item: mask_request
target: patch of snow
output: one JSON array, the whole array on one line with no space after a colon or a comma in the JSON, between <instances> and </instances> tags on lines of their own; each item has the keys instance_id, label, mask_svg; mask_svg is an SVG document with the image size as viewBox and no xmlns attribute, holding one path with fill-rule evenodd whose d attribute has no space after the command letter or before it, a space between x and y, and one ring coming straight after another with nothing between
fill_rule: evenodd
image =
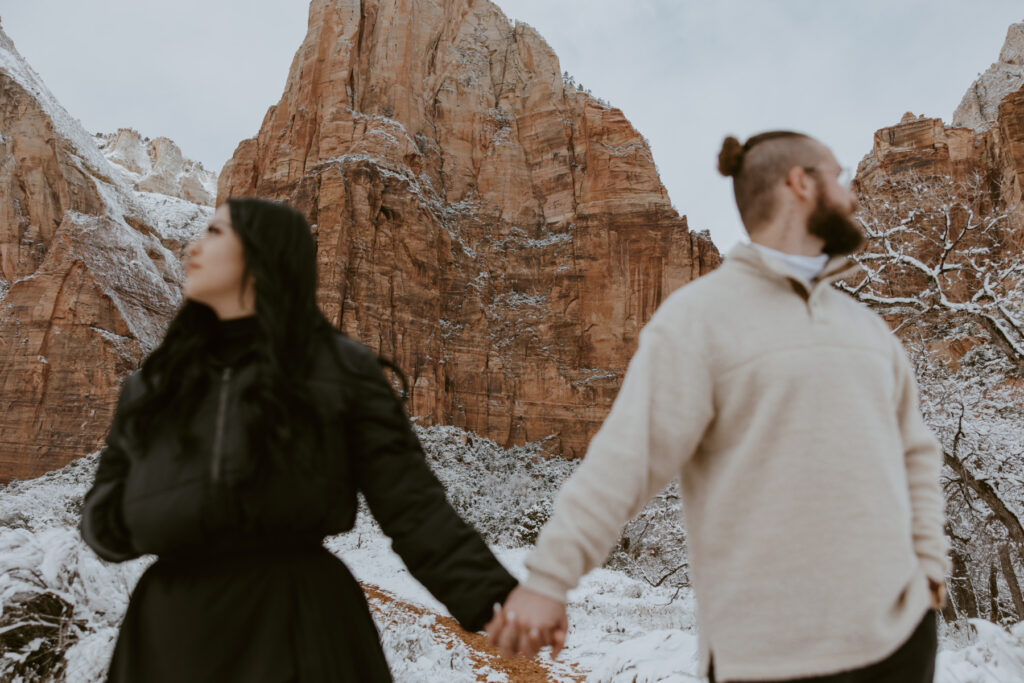
<instances>
[{"instance_id":1,"label":"patch of snow","mask_svg":"<svg viewBox=\"0 0 1024 683\"><path fill-rule=\"evenodd\" d=\"M485 271L480 271L477 276L471 282L470 280L469 286L478 291L478 292L487 285L489 274Z\"/></svg>"},{"instance_id":2,"label":"patch of snow","mask_svg":"<svg viewBox=\"0 0 1024 683\"><path fill-rule=\"evenodd\" d=\"M442 341L448 341L462 332L465 326L456 324L444 319L439 319L439 326L441 333Z\"/></svg>"},{"instance_id":3,"label":"patch of snow","mask_svg":"<svg viewBox=\"0 0 1024 683\"><path fill-rule=\"evenodd\" d=\"M532 238L524 231L517 227L512 227L507 238L500 240L491 240L492 246L497 250L520 249L538 249L572 243L573 237L572 232L555 232L549 233L539 238ZM571 231L576 226L570 226Z\"/></svg>"},{"instance_id":4,"label":"patch of snow","mask_svg":"<svg viewBox=\"0 0 1024 683\"><path fill-rule=\"evenodd\" d=\"M469 656L469 650L462 641L450 635L439 643L438 632L434 628L437 617L427 614L418 615L410 612L398 605L370 597L369 601L371 612L378 627L381 643L393 678L398 681L430 681L443 680L450 683L474 683L478 680ZM503 676L497 680L506 680Z\"/></svg>"},{"instance_id":5,"label":"patch of snow","mask_svg":"<svg viewBox=\"0 0 1024 683\"><path fill-rule=\"evenodd\" d=\"M664 683L691 683L703 681L703 677L698 676L699 651L696 635L678 630L655 630L613 646L608 653L593 670L587 680L611 683L644 683L656 681Z\"/></svg>"},{"instance_id":6,"label":"patch of snow","mask_svg":"<svg viewBox=\"0 0 1024 683\"><path fill-rule=\"evenodd\" d=\"M1024 680L1024 621L1008 629L984 620L971 619L972 640L959 649L942 649L938 655L935 683L1018 683Z\"/></svg>"},{"instance_id":7,"label":"patch of snow","mask_svg":"<svg viewBox=\"0 0 1024 683\"><path fill-rule=\"evenodd\" d=\"M590 373L585 377L579 380L574 381L572 385L579 386L584 386L592 382L607 379L614 379L618 378L618 374L612 371L604 370L593 368L586 368L581 370L581 372Z\"/></svg>"},{"instance_id":8,"label":"patch of snow","mask_svg":"<svg viewBox=\"0 0 1024 683\"><path fill-rule=\"evenodd\" d=\"M154 228L162 240L184 245L191 241L206 227L214 213L214 208L164 194L140 191L135 194L136 212L146 217L148 225Z\"/></svg>"},{"instance_id":9,"label":"patch of snow","mask_svg":"<svg viewBox=\"0 0 1024 683\"><path fill-rule=\"evenodd\" d=\"M170 139L163 137L154 139L144 138L134 129L122 128L115 133L107 135L97 134L96 138L100 150L113 165L123 182L138 191L157 193L211 207L215 200L217 188L217 175L207 170L199 163L184 157L179 147Z\"/></svg>"},{"instance_id":10,"label":"patch of snow","mask_svg":"<svg viewBox=\"0 0 1024 683\"><path fill-rule=\"evenodd\" d=\"M181 300L181 290L168 283L149 255L149 251L160 253L173 276L180 280L180 265L174 255L152 236L145 236L122 221L108 216L90 216L74 212L67 212L76 227L73 237L78 253L90 268L98 285L114 303L125 322L146 351L155 348L165 332L163 318L168 318ZM155 315L162 308L165 316Z\"/></svg>"},{"instance_id":11,"label":"patch of snow","mask_svg":"<svg viewBox=\"0 0 1024 683\"><path fill-rule=\"evenodd\" d=\"M508 292L497 295L493 300L492 305L510 309L539 308L546 307L548 302L547 297L542 295L529 294L521 292Z\"/></svg>"},{"instance_id":12,"label":"patch of snow","mask_svg":"<svg viewBox=\"0 0 1024 683\"><path fill-rule=\"evenodd\" d=\"M555 245L570 243L573 238L571 233L552 233L540 239L534 239L530 238L523 241L522 245L527 248L542 248Z\"/></svg>"},{"instance_id":13,"label":"patch of snow","mask_svg":"<svg viewBox=\"0 0 1024 683\"><path fill-rule=\"evenodd\" d=\"M638 140L634 140L621 145L610 145L604 142L599 142L600 146L607 150L610 155L615 157L622 158L632 157L638 155L648 160L654 162L648 143Z\"/></svg>"}]
</instances>

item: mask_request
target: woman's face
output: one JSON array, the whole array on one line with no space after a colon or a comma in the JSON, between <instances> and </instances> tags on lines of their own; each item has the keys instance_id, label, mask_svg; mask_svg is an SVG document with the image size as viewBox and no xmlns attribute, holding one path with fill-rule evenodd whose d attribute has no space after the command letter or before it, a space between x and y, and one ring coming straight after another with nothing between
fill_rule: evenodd
<instances>
[{"instance_id":1,"label":"woman's face","mask_svg":"<svg viewBox=\"0 0 1024 683\"><path fill-rule=\"evenodd\" d=\"M242 243L231 226L229 206L226 202L217 208L207 227L186 249L184 294L185 298L210 306L222 320L249 315L255 312L253 286L251 278L244 290L242 281L245 263Z\"/></svg>"}]
</instances>

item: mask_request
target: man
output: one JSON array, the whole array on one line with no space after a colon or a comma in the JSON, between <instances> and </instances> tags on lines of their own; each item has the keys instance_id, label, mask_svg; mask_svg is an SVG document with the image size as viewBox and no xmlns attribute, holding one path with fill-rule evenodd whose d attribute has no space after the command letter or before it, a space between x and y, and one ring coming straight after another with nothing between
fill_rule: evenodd
<instances>
[{"instance_id":1,"label":"man","mask_svg":"<svg viewBox=\"0 0 1024 683\"><path fill-rule=\"evenodd\" d=\"M719 158L719 171L733 178L736 202L752 243L737 246L719 269L670 295L644 329L617 399L581 466L559 494L553 514L526 563L531 573L488 626L490 638L507 653L534 654L544 644L560 650L566 634L565 595L584 574L603 561L626 522L675 476L680 476L701 644L701 673L716 681L931 682L936 648L935 608L942 606L947 559L939 475L942 452L920 417L913 371L898 341L880 318L830 285L856 269L846 257L864 239L852 218L856 196L838 181L842 169L826 146L800 133L777 131L756 135L744 144L727 137Z\"/></svg>"}]
</instances>

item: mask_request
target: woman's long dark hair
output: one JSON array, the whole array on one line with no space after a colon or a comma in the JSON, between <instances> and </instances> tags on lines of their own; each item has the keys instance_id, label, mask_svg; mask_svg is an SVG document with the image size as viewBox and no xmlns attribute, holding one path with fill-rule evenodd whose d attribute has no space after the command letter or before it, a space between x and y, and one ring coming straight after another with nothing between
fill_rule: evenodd
<instances>
[{"instance_id":1,"label":"woman's long dark hair","mask_svg":"<svg viewBox=\"0 0 1024 683\"><path fill-rule=\"evenodd\" d=\"M242 243L244 259L243 285L253 278L256 315L259 331L256 343L258 370L254 383L243 393L244 420L253 453L253 472L266 469L269 459L286 468L304 468L313 464L298 457L302 452L313 453L321 440L323 423L304 382L310 371L310 363L323 337L335 330L316 305L316 247L307 222L299 212L284 204L255 198L227 199L232 227ZM173 319L162 342L142 363L141 374L146 390L136 405L128 406L127 420L132 434L141 444L168 425L174 428L188 454L187 425L212 378L201 358L210 352L219 322L213 310L203 304L186 300ZM313 449L294 448L297 439L314 439Z\"/></svg>"}]
</instances>

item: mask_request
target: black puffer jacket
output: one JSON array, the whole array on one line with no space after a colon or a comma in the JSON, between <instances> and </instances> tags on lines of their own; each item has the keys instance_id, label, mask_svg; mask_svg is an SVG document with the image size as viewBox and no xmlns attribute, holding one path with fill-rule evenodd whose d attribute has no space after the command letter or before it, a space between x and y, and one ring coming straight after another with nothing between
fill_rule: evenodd
<instances>
[{"instance_id":1,"label":"black puffer jacket","mask_svg":"<svg viewBox=\"0 0 1024 683\"><path fill-rule=\"evenodd\" d=\"M308 384L328 425L326 444L315 474L278 474L258 490L256 509L246 505L231 485L247 467L249 446L240 416L240 397L256 371L250 355L243 354L231 365L220 366L211 359L209 369L215 379L197 409L189 431L199 445L196 452L182 453L177 433L154 434L149 450L143 454L127 433L122 416L125 406L144 390L138 373L126 379L92 490L86 495L81 530L86 542L107 560L122 561L144 554L157 554L167 567L184 557L194 564L246 553L261 546L284 547L318 543L323 537L352 529L357 509L357 492L363 492L371 512L414 577L445 605L465 628L476 631L489 619L493 603L502 601L515 584L476 532L457 516L426 462L421 447L374 354L361 345L337 333L316 353Z\"/></svg>"}]
</instances>

